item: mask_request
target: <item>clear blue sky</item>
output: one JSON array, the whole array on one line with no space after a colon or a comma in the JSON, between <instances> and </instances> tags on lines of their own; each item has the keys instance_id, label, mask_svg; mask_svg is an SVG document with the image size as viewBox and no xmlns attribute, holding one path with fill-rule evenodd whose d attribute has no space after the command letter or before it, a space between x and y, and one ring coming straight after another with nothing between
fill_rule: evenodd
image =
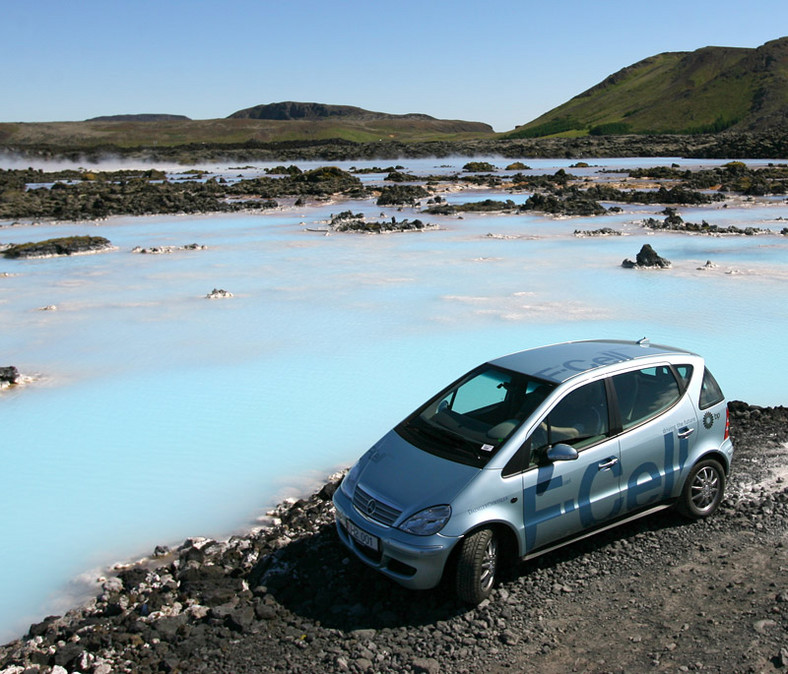
<instances>
[{"instance_id":1,"label":"clear blue sky","mask_svg":"<svg viewBox=\"0 0 788 674\"><path fill-rule=\"evenodd\" d=\"M421 112L441 118L483 121L502 131L531 120L604 79L608 75L643 58L665 51L691 51L707 45L753 47L788 34L788 3L784 0L664 0L654 3L612 0L391 0L232 0L227 2L195 0L0 0L0 64L0 121L70 121L111 114L142 113L184 114L194 119L218 118L257 104L289 100L351 105L391 113Z\"/></svg>"}]
</instances>

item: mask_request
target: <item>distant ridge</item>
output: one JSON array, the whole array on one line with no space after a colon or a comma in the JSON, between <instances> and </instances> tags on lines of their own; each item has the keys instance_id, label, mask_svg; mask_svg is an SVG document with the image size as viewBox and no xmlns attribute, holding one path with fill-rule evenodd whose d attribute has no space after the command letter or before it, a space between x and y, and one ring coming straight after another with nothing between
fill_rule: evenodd
<instances>
[{"instance_id":1,"label":"distant ridge","mask_svg":"<svg viewBox=\"0 0 788 674\"><path fill-rule=\"evenodd\" d=\"M276 120L280 121L291 120L317 121L332 118L341 118L361 120L387 120L396 119L435 120L435 118L425 114L413 113L398 115L371 111L352 106L321 104L323 103L286 101L274 103L258 105L235 112L227 117L230 119L243 119Z\"/></svg>"},{"instance_id":2,"label":"distant ridge","mask_svg":"<svg viewBox=\"0 0 788 674\"><path fill-rule=\"evenodd\" d=\"M726 130L738 132L764 132L788 129L788 37L782 37L755 48L705 47L692 52L667 52L650 57L620 70L593 87L507 135L511 139L554 135L610 135L632 133L665 133L680 134L713 133Z\"/></svg>"},{"instance_id":3,"label":"distant ridge","mask_svg":"<svg viewBox=\"0 0 788 674\"><path fill-rule=\"evenodd\" d=\"M93 122L150 122L173 121L190 121L189 117L183 115L163 114L158 114L153 113L149 114L126 114L94 117L84 121Z\"/></svg>"}]
</instances>

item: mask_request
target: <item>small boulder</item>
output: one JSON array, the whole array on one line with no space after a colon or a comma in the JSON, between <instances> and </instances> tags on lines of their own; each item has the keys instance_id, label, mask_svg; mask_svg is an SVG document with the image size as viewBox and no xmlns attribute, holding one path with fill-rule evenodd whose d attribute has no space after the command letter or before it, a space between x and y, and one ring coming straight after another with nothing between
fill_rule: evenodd
<instances>
[{"instance_id":1,"label":"small boulder","mask_svg":"<svg viewBox=\"0 0 788 674\"><path fill-rule=\"evenodd\" d=\"M223 289L214 288L211 292L206 295L206 298L211 299L229 298L233 297L232 293Z\"/></svg>"},{"instance_id":2,"label":"small boulder","mask_svg":"<svg viewBox=\"0 0 788 674\"><path fill-rule=\"evenodd\" d=\"M18 380L19 376L18 369L14 366L7 366L3 367L0 367L0 384L16 384Z\"/></svg>"},{"instance_id":3,"label":"small boulder","mask_svg":"<svg viewBox=\"0 0 788 674\"><path fill-rule=\"evenodd\" d=\"M651 246L650 244L644 244L636 257L635 263L629 259L625 259L622 263L622 267L627 268L649 269L670 268L672 265L670 261L658 255Z\"/></svg>"}]
</instances>

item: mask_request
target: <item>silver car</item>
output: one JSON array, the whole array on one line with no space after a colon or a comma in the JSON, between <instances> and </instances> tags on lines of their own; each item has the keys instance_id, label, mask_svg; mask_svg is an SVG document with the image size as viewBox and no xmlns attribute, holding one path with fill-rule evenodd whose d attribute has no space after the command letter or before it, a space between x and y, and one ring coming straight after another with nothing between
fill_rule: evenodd
<instances>
[{"instance_id":1,"label":"silver car","mask_svg":"<svg viewBox=\"0 0 788 674\"><path fill-rule=\"evenodd\" d=\"M334 496L337 530L342 542L364 562L404 586L418 590L436 586L449 568L460 599L476 605L491 593L501 562L536 556L577 539L671 505L692 519L711 516L722 500L733 454L725 397L699 355L669 347L653 345L647 341L585 341L561 343L511 354L479 366L430 399L377 442L349 471Z\"/></svg>"}]
</instances>

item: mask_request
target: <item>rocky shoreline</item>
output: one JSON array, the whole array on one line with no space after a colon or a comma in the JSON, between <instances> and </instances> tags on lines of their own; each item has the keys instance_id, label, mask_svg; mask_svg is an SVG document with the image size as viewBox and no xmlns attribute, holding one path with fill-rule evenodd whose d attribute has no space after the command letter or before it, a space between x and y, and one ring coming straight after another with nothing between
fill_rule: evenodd
<instances>
[{"instance_id":1,"label":"rocky shoreline","mask_svg":"<svg viewBox=\"0 0 788 674\"><path fill-rule=\"evenodd\" d=\"M243 162L316 160L332 161L462 156L471 158L498 155L515 159L553 157L581 158L614 157L769 158L788 157L788 133L777 130L763 133L728 133L677 135L672 134L652 135L645 134L521 139L498 138L458 141L403 142L399 141L357 142L339 139L268 142L253 140L241 143L190 143L179 145L147 147L128 147L108 145L3 144L0 149L6 153L32 160L64 159L80 163L91 163L117 158L150 162L175 162L186 164L221 161Z\"/></svg>"},{"instance_id":2,"label":"rocky shoreline","mask_svg":"<svg viewBox=\"0 0 788 674\"><path fill-rule=\"evenodd\" d=\"M762 408L735 401L731 405L731 432L736 451L732 476L721 511L709 520L690 524L668 510L512 568L489 600L472 609L457 603L448 587L420 593L404 590L364 566L343 549L334 531L331 497L341 478L337 475L309 498L282 504L271 513L271 526L224 541L189 539L176 549L157 548L149 560L120 569L104 581L100 595L85 606L33 625L25 637L0 648L0 674L147 672L310 672L645 671L759 672L788 667L788 470L788 408Z\"/></svg>"},{"instance_id":3,"label":"rocky shoreline","mask_svg":"<svg viewBox=\"0 0 788 674\"><path fill-rule=\"evenodd\" d=\"M377 207L411 207L426 215L463 217L465 212L502 213L538 212L558 216L591 216L623 211L619 204L663 205L664 223L648 217L643 227L707 234L764 234L770 230L686 223L673 206L710 204L734 197L745 198L788 195L788 164L749 167L735 160L718 167L693 171L664 166L647 169L599 171L599 178L577 176L560 169L552 175L520 173L520 162L507 165L506 170L519 172L500 175L498 167L486 162L469 162L461 172L421 176L403 173L394 166L383 179L384 184L364 185L357 175L368 173L370 169L343 170L332 165L304 171L294 165L266 170L266 175L228 180L223 176L195 170L170 175L158 170L83 171L0 170L0 220L94 221L117 215L134 215L257 212L273 209L304 206L309 201L374 199ZM468 187L498 190L508 198L449 204L440 193ZM401 231L415 228L412 223L365 223L357 221L352 231ZM18 256L8 245L0 244L0 251L7 257ZM510 197L526 195L519 205ZM620 174L611 185L610 174ZM287 199L286 205L276 199Z\"/></svg>"}]
</instances>

